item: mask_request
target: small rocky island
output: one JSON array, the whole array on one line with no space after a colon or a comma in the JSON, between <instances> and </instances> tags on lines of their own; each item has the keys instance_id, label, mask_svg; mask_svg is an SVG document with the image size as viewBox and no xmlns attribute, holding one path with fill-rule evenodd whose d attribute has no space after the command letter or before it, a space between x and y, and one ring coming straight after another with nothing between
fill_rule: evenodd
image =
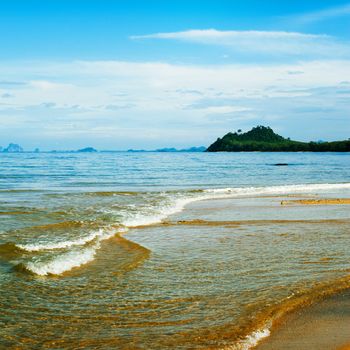
<instances>
[{"instance_id":1,"label":"small rocky island","mask_svg":"<svg viewBox=\"0 0 350 350\"><path fill-rule=\"evenodd\" d=\"M285 138L277 134L269 127L262 126L258 126L245 133L240 130L234 133L230 132L221 138L219 138L207 148L207 152L249 152L253 151L268 152L298 152L302 151L309 152L350 152L350 140L327 142L303 142L291 140L289 138Z\"/></svg>"},{"instance_id":2,"label":"small rocky island","mask_svg":"<svg viewBox=\"0 0 350 350\"><path fill-rule=\"evenodd\" d=\"M98 152L95 148L91 147L88 147L80 149L76 152L83 153L93 153Z\"/></svg>"},{"instance_id":3,"label":"small rocky island","mask_svg":"<svg viewBox=\"0 0 350 350\"><path fill-rule=\"evenodd\" d=\"M205 152L207 148L204 146L201 146L197 147L192 147L184 149L168 148L162 148L154 150L139 150L129 149L128 152L151 152L173 153L179 153L184 152L182 153L191 152Z\"/></svg>"},{"instance_id":4,"label":"small rocky island","mask_svg":"<svg viewBox=\"0 0 350 350\"><path fill-rule=\"evenodd\" d=\"M23 152L23 148L19 145L17 144L11 143L7 146L9 147L4 148L3 151L5 153L19 153Z\"/></svg>"}]
</instances>

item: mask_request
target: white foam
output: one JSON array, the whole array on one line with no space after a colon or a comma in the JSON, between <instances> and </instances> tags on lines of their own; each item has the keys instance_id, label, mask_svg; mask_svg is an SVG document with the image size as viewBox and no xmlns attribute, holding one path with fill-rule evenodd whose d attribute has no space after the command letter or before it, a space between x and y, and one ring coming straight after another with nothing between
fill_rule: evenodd
<instances>
[{"instance_id":1,"label":"white foam","mask_svg":"<svg viewBox=\"0 0 350 350\"><path fill-rule=\"evenodd\" d=\"M96 239L99 241L107 239L112 237L116 233L114 229L113 230L109 229L102 229L102 228L97 231L90 234L84 237L80 237L74 240L70 240L53 242L40 242L33 244L16 244L17 247L21 249L29 252L33 252L49 250L64 249L76 246L82 246ZM126 229L121 228L119 232Z\"/></svg>"},{"instance_id":2,"label":"white foam","mask_svg":"<svg viewBox=\"0 0 350 350\"><path fill-rule=\"evenodd\" d=\"M145 226L155 224L160 222L169 216L182 211L186 205L192 202L197 201L203 198L199 198L193 197L195 198L182 198L174 199L172 204L167 204L169 205L163 204L158 207L154 207L151 213L138 213L130 217L123 220L123 225L130 227Z\"/></svg>"},{"instance_id":3,"label":"white foam","mask_svg":"<svg viewBox=\"0 0 350 350\"><path fill-rule=\"evenodd\" d=\"M231 346L227 346L222 349L223 350L248 350L253 348L258 345L259 342L263 339L269 336L270 336L270 326L271 328L270 324L269 326L259 330L253 332L244 339Z\"/></svg>"},{"instance_id":4,"label":"white foam","mask_svg":"<svg viewBox=\"0 0 350 350\"><path fill-rule=\"evenodd\" d=\"M100 242L106 239L113 237L116 234L115 229L100 229L100 230L85 237L73 241L65 241L53 243L41 243L30 245L16 245L19 247L28 251L35 252L40 251L60 249L73 249L69 251L58 255L54 255L49 258L37 258L24 264L25 268L35 274L43 276L52 274L53 275L58 275L70 270L75 267L78 267L94 260L96 252L100 247ZM83 246L95 240L96 241L93 246L77 248L79 246ZM118 232L124 232L128 229L118 228Z\"/></svg>"},{"instance_id":5,"label":"white foam","mask_svg":"<svg viewBox=\"0 0 350 350\"><path fill-rule=\"evenodd\" d=\"M287 194L320 191L346 190L350 188L350 183L344 183L342 184L309 184L277 186L255 187L226 188L220 189L207 189L201 192L196 193L184 194L179 193L171 197L170 196L156 206L140 208L138 212L125 217L121 224L125 226L125 231L129 227L135 227L155 224L160 222L169 216L182 211L187 204L198 201L205 200L225 198L232 198L244 196L266 195L271 194ZM34 252L38 251L73 248L76 246L83 246L90 242L96 240L96 245L92 248L83 248L79 251L72 251L57 256L50 261L44 262L37 261L27 263L26 267L33 272L39 275L56 274L60 274L73 268L84 264L94 259L95 254L100 242L111 237L115 234L115 229L101 229L79 239L56 242L41 242L34 244L17 245L19 248ZM256 332L249 336L244 344L252 343L256 340L269 335L269 328ZM249 349L246 347L236 348L239 349Z\"/></svg>"},{"instance_id":6,"label":"white foam","mask_svg":"<svg viewBox=\"0 0 350 350\"><path fill-rule=\"evenodd\" d=\"M129 227L145 226L155 224L160 222L169 216L182 211L186 205L196 201L225 198L232 198L244 196L248 196L274 194L288 194L321 191L328 191L346 189L350 189L350 183L345 183L341 184L311 184L291 185L256 187L244 187L215 189L207 189L189 197L182 196L172 198L173 204L161 204L149 212L140 212L124 219L122 224Z\"/></svg>"},{"instance_id":7,"label":"white foam","mask_svg":"<svg viewBox=\"0 0 350 350\"><path fill-rule=\"evenodd\" d=\"M305 192L324 191L328 191L346 189L350 189L350 183L341 183L337 184L311 184L289 185L274 186L258 187L248 187L234 188L212 189L208 189L203 191L207 193L219 194L223 194L235 196L248 195L273 194L284 194Z\"/></svg>"},{"instance_id":8,"label":"white foam","mask_svg":"<svg viewBox=\"0 0 350 350\"><path fill-rule=\"evenodd\" d=\"M74 267L78 267L89 262L93 260L97 249L99 248L99 243L93 247L86 248L78 251L76 250L54 256L47 260L43 260L31 261L25 264L24 264L27 269L32 272L38 275L44 276L52 274L57 275L61 274L74 268Z\"/></svg>"},{"instance_id":9,"label":"white foam","mask_svg":"<svg viewBox=\"0 0 350 350\"><path fill-rule=\"evenodd\" d=\"M246 347L242 349L245 349L243 350L247 349L247 350L251 348L256 346L261 340L269 336L270 336L270 329L268 328L264 328L264 329L256 331L246 337L248 338L245 339Z\"/></svg>"}]
</instances>

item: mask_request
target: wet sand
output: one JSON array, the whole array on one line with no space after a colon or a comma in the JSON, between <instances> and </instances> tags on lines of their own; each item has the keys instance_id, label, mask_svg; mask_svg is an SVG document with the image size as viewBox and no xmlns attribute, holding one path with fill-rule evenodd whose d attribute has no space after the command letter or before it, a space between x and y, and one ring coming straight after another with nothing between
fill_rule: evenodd
<instances>
[{"instance_id":1,"label":"wet sand","mask_svg":"<svg viewBox=\"0 0 350 350\"><path fill-rule=\"evenodd\" d=\"M258 350L299 350L303 349L312 350L350 350L350 289L326 298L308 307L303 308L292 313L286 316L276 325L272 329L271 336L263 340L255 349Z\"/></svg>"},{"instance_id":2,"label":"wet sand","mask_svg":"<svg viewBox=\"0 0 350 350\"><path fill-rule=\"evenodd\" d=\"M320 199L310 199L290 200L282 200L281 205L299 204L308 205L335 205L350 204L350 198L324 198Z\"/></svg>"},{"instance_id":3,"label":"wet sand","mask_svg":"<svg viewBox=\"0 0 350 350\"><path fill-rule=\"evenodd\" d=\"M288 313L276 322L271 329L271 335L263 339L255 349L262 350L350 350L350 289L328 296L308 306L304 302L302 307L296 306L296 310ZM258 226L285 224L307 222L317 224L334 222L335 226L343 222L326 217L332 212L332 218L336 211L339 215L339 207L346 211L346 204L350 204L350 198L334 198L298 198L294 200L283 199L280 204L298 204L286 207L302 210L300 204L315 207L313 212L308 211L308 218L300 221L300 214L298 210L296 215L284 212L283 219L279 218L276 211L272 216L274 220L266 220L266 214L262 216L265 220L256 220L257 208L254 209L255 220L246 220L251 217L240 217L241 221L214 221L215 214L208 222L205 217L195 220L185 220L176 222L177 225L206 225L210 226L223 225L230 227L254 224ZM318 260L305 260L303 264L326 264L330 258L323 257ZM255 199L255 205L263 198ZM240 204L244 203L244 199L240 199ZM240 206L240 213L245 210ZM264 206L265 212L268 206ZM195 205L200 206L201 202ZM168 222L163 224L173 224Z\"/></svg>"},{"instance_id":4,"label":"wet sand","mask_svg":"<svg viewBox=\"0 0 350 350\"><path fill-rule=\"evenodd\" d=\"M263 340L255 349L260 350L276 350L280 349L287 350L298 350L302 349L315 350L350 350L350 290L346 290L338 294L330 296L312 305L293 312L282 319L272 329L271 336ZM308 205L323 205L325 206L350 204L350 198L323 198L319 199L309 199L287 200L281 201L281 205L291 205L295 204Z\"/></svg>"}]
</instances>

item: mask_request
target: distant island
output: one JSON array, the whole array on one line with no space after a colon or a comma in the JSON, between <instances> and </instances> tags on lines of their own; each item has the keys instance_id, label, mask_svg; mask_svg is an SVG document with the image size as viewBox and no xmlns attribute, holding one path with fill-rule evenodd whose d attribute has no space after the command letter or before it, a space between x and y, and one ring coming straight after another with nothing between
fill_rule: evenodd
<instances>
[{"instance_id":1,"label":"distant island","mask_svg":"<svg viewBox=\"0 0 350 350\"><path fill-rule=\"evenodd\" d=\"M7 147L2 150L2 152L7 153L19 153L23 152L23 148L19 145L18 144L10 143Z\"/></svg>"},{"instance_id":2,"label":"distant island","mask_svg":"<svg viewBox=\"0 0 350 350\"><path fill-rule=\"evenodd\" d=\"M98 151L92 147L85 147L87 148L80 149L76 152L83 153L93 153Z\"/></svg>"},{"instance_id":3,"label":"distant island","mask_svg":"<svg viewBox=\"0 0 350 350\"><path fill-rule=\"evenodd\" d=\"M163 153L188 152L252 152L256 151L261 152L350 152L350 139L341 141L331 141L333 142L318 141L304 142L292 140L277 134L269 127L259 125L253 128L249 131L244 133L240 129L235 132L230 132L218 139L207 148L205 146L177 149L172 147L155 149L156 150L130 149L126 152L138 153L143 152L159 152ZM123 151L103 150L98 150L90 146L76 150L57 150L47 151L44 153L90 153L121 152ZM19 144L11 143L5 148L0 148L0 152L5 153L19 153L26 152ZM37 148L33 151L28 151L36 153L42 152Z\"/></svg>"},{"instance_id":4,"label":"distant island","mask_svg":"<svg viewBox=\"0 0 350 350\"><path fill-rule=\"evenodd\" d=\"M138 150L130 149L126 152L185 152L205 152L207 148L204 145L199 147L191 147L186 149L166 148L162 148L154 150ZM98 150L92 147L86 147L76 150L58 150L44 151L43 153L93 153L100 152L98 153L120 152L124 152L126 151L110 150ZM0 152L7 153L42 153L38 147L33 150L35 151L25 151L19 144L11 143L5 148L0 147Z\"/></svg>"},{"instance_id":5,"label":"distant island","mask_svg":"<svg viewBox=\"0 0 350 350\"><path fill-rule=\"evenodd\" d=\"M4 148L0 147L0 152L7 153L21 153L25 152L23 148L19 144L11 143L7 146L7 147L3 149ZM70 153L76 152L81 153L90 153L97 152L97 150L92 147L87 147L74 151L50 151L50 153L55 153L59 152ZM39 148L35 148L33 152L36 153L40 153L40 149ZM32 152L30 151L29 151L30 153Z\"/></svg>"},{"instance_id":6,"label":"distant island","mask_svg":"<svg viewBox=\"0 0 350 350\"><path fill-rule=\"evenodd\" d=\"M172 153L177 152L204 152L208 149L204 146L199 146L201 147L192 147L185 149L167 148L162 148L154 150L148 151L150 150L139 150L129 149L128 152L168 152Z\"/></svg>"},{"instance_id":7,"label":"distant island","mask_svg":"<svg viewBox=\"0 0 350 350\"><path fill-rule=\"evenodd\" d=\"M262 126L258 126L245 133L240 130L234 133L230 132L221 138L219 138L207 148L206 152L248 152L252 151L269 152L297 152L301 151L310 152L350 152L350 140L327 142L320 141L318 142L303 142L291 140L289 138L285 138L277 134L269 127Z\"/></svg>"}]
</instances>

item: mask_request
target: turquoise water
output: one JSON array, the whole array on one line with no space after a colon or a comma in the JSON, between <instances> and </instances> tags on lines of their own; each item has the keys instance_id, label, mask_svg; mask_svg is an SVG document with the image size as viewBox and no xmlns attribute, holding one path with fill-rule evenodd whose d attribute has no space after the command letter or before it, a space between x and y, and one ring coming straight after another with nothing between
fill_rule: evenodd
<instances>
[{"instance_id":1,"label":"turquoise water","mask_svg":"<svg viewBox=\"0 0 350 350\"><path fill-rule=\"evenodd\" d=\"M143 153L112 152L87 154L71 153L44 153L0 154L0 305L2 312L0 319L0 347L30 349L55 348L94 349L183 349L234 346L238 336L244 336L247 323L267 306L290 298L317 282L328 282L345 276L348 266L349 207L343 205L330 207L280 206L281 198L350 197L350 154L322 153ZM263 331L250 338L252 345L256 338L267 333ZM276 163L288 163L288 166L275 166ZM239 349L249 348L240 343Z\"/></svg>"},{"instance_id":2,"label":"turquoise water","mask_svg":"<svg viewBox=\"0 0 350 350\"><path fill-rule=\"evenodd\" d=\"M350 155L345 153L217 153L137 153L117 152L113 153L94 153L90 154L72 153L59 153L55 154L45 153L0 154L0 190L19 189L47 190L60 192L65 191L93 191L112 190L124 191L135 190L139 191L179 189L213 188L241 186L257 186L305 183L328 183L347 182L350 177ZM276 167L271 164L288 163L289 167Z\"/></svg>"},{"instance_id":3,"label":"turquoise water","mask_svg":"<svg viewBox=\"0 0 350 350\"><path fill-rule=\"evenodd\" d=\"M114 235L115 231L122 232L131 227L156 223L181 210L189 203L200 200L240 196L270 195L294 192L299 193L318 190L347 189L350 176L350 155L343 153L215 153L139 153L116 152L87 154L71 153L44 153L0 154L0 210L1 214L0 243L5 244L13 244L18 248L30 251L45 252L44 257L37 258L44 261L62 253L61 249L74 249L67 253L70 262L66 267L60 258L60 264L50 269L34 269L35 265L45 266L37 261L23 262L32 272L45 274L63 272L92 260L100 241ZM88 247L85 251L86 243L96 242L95 248ZM289 166L275 166L276 163L287 163Z\"/></svg>"}]
</instances>

